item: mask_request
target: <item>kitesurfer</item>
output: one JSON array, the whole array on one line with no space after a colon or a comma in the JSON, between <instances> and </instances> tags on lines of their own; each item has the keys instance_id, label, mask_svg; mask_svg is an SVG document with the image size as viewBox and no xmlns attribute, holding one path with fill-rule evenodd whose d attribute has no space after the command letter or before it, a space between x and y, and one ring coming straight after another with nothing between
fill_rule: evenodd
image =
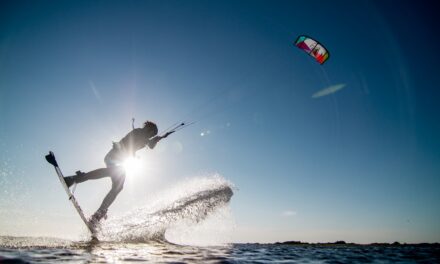
<instances>
[{"instance_id":1,"label":"kitesurfer","mask_svg":"<svg viewBox=\"0 0 440 264\"><path fill-rule=\"evenodd\" d=\"M109 207L123 188L125 177L125 169L120 165L129 157L135 155L135 152L147 146L152 150L160 140L166 137L175 131L173 131L166 133L162 136L158 136L158 129L156 124L150 121L147 121L142 128L135 128L118 142L113 142L113 147L107 154L104 159L107 168L100 168L86 173L79 171L77 171L75 176L63 177L68 187L72 186L75 183L80 183L89 180L100 179L106 177L110 177L112 181L112 185L111 189L104 199L100 207L91 217L89 221L94 228L102 218L106 218L107 211Z\"/></svg>"}]
</instances>

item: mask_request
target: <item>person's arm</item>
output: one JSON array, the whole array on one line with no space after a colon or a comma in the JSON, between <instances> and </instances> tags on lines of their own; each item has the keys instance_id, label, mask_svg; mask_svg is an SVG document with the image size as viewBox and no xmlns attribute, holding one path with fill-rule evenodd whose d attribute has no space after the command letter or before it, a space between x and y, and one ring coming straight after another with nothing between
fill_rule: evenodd
<instances>
[{"instance_id":1,"label":"person's arm","mask_svg":"<svg viewBox=\"0 0 440 264\"><path fill-rule=\"evenodd\" d=\"M156 136L152 138L148 141L147 146L151 149L153 149L159 141L165 138L174 132L174 131L170 132L167 132L165 135L161 136Z\"/></svg>"}]
</instances>

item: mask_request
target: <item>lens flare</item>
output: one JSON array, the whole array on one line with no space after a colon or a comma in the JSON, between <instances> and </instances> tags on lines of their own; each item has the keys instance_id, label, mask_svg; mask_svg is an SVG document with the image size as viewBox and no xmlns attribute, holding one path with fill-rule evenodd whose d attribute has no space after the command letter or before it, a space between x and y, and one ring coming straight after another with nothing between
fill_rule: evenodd
<instances>
[{"instance_id":1,"label":"lens flare","mask_svg":"<svg viewBox=\"0 0 440 264\"><path fill-rule=\"evenodd\" d=\"M133 157L129 157L124 161L123 166L125 170L128 175L134 175L139 172L140 172L142 166L141 165L140 159Z\"/></svg>"}]
</instances>

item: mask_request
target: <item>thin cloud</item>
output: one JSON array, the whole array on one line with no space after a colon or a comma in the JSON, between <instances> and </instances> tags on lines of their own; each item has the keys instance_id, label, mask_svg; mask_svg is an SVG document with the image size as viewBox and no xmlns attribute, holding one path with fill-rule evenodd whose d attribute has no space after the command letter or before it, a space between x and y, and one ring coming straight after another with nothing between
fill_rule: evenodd
<instances>
[{"instance_id":1,"label":"thin cloud","mask_svg":"<svg viewBox=\"0 0 440 264\"><path fill-rule=\"evenodd\" d=\"M328 87L317 92L312 95L312 98L317 98L321 97L335 93L340 90L344 88L347 85L345 84L337 84Z\"/></svg>"}]
</instances>

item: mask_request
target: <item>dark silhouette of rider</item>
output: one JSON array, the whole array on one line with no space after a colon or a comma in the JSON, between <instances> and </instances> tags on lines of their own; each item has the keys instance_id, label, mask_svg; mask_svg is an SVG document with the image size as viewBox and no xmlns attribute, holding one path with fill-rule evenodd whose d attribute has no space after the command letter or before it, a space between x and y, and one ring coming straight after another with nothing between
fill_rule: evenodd
<instances>
[{"instance_id":1,"label":"dark silhouette of rider","mask_svg":"<svg viewBox=\"0 0 440 264\"><path fill-rule=\"evenodd\" d=\"M94 228L98 222L103 218L106 218L107 211L109 207L123 188L125 177L125 170L121 165L129 156L134 156L135 152L147 146L152 150L160 140L166 137L173 132L167 132L164 136L157 136L158 130L156 123L147 121L142 128L138 128L134 129L130 132L118 142L113 142L113 147L107 154L104 159L107 168L100 168L86 173L79 171L77 171L75 176L64 177L67 186L69 187L76 183L80 183L89 180L100 179L106 177L110 177L112 181L112 185L111 189L104 199L98 210L94 213L90 219L90 222Z\"/></svg>"}]
</instances>

